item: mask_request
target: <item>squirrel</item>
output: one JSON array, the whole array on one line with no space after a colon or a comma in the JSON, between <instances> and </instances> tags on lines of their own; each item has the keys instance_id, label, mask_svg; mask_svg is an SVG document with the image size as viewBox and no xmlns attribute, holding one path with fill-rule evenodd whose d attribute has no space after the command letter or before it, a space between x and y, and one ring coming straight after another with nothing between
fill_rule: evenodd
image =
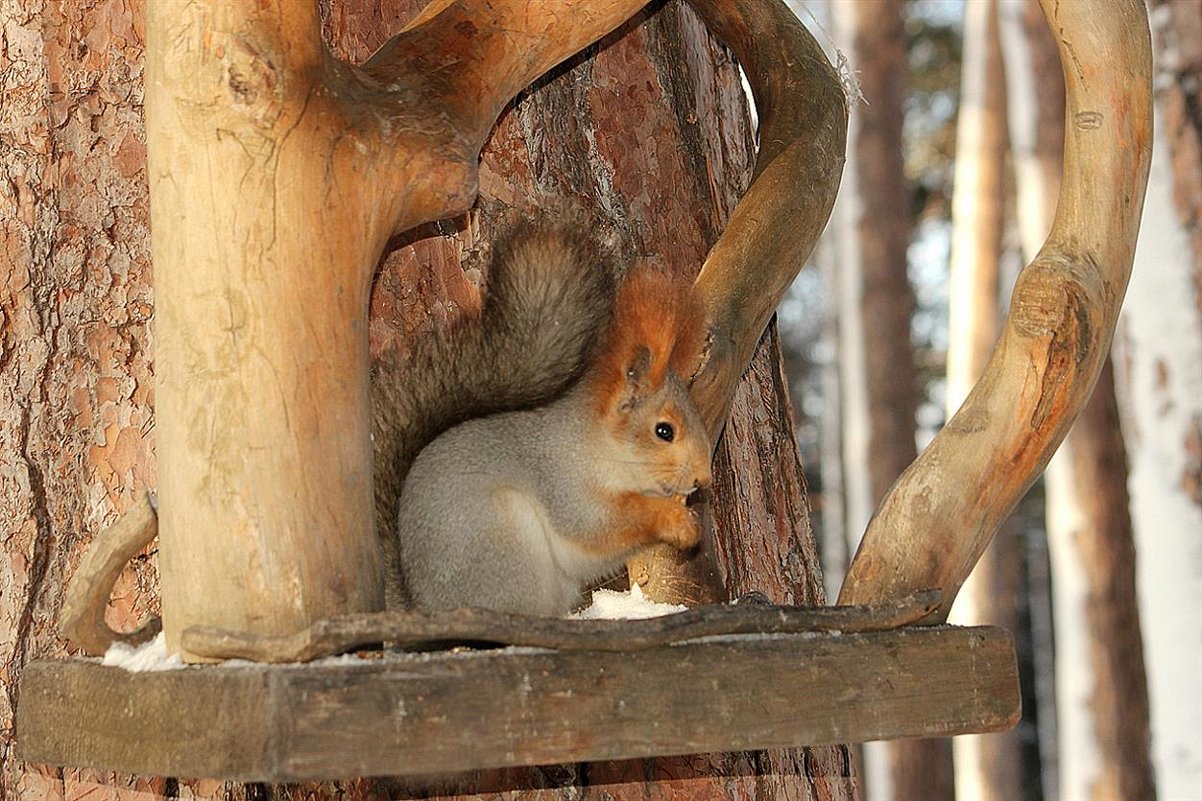
<instances>
[{"instance_id":1,"label":"squirrel","mask_svg":"<svg viewBox=\"0 0 1202 801\"><path fill-rule=\"evenodd\" d=\"M427 609L475 607L540 616L559 616L578 606L587 584L612 576L632 553L659 541L687 550L701 539L700 523L684 503L694 490L710 485L711 444L684 379L699 363L705 335L703 310L691 286L648 267L632 267L614 294L614 267L596 244L564 229L526 226L511 236L492 263L483 313L446 337L426 336L414 344L409 362L378 367L373 384L377 524L383 538L388 606Z\"/></svg>"}]
</instances>

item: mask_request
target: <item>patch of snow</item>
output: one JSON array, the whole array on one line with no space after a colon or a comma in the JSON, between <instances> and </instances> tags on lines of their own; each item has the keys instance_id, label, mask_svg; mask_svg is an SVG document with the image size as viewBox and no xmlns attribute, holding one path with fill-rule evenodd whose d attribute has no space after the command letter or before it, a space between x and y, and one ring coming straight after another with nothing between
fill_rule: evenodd
<instances>
[{"instance_id":1,"label":"patch of snow","mask_svg":"<svg viewBox=\"0 0 1202 801\"><path fill-rule=\"evenodd\" d=\"M184 663L179 655L168 651L164 633L159 633L155 638L138 647L134 647L122 642L115 642L107 650L101 663L106 666L119 667L131 672L163 671L184 668Z\"/></svg>"},{"instance_id":2,"label":"patch of snow","mask_svg":"<svg viewBox=\"0 0 1202 801\"><path fill-rule=\"evenodd\" d=\"M638 584L632 584L630 590L624 592L605 589L598 589L593 592L591 605L570 616L575 619L641 619L657 617L684 611L688 608L680 605L658 603L646 598Z\"/></svg>"}]
</instances>

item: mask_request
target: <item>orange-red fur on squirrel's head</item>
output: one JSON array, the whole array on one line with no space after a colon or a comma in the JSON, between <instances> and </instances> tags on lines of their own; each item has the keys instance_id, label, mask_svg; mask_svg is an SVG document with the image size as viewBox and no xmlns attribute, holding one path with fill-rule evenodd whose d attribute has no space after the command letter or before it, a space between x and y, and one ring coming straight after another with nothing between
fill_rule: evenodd
<instances>
[{"instance_id":1,"label":"orange-red fur on squirrel's head","mask_svg":"<svg viewBox=\"0 0 1202 801\"><path fill-rule=\"evenodd\" d=\"M672 276L661 270L640 266L632 269L623 280L617 294L613 323L593 374L606 403L626 385L629 370L650 358L643 376L648 387L656 388L662 385L668 370L685 380L689 379L699 364L706 334L704 309L690 281Z\"/></svg>"}]
</instances>

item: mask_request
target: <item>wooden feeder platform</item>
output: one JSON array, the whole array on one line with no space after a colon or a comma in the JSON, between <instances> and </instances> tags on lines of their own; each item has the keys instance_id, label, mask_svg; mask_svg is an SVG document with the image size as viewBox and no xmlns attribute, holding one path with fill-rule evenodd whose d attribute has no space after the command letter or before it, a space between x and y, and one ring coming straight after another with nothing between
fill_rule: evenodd
<instances>
[{"instance_id":1,"label":"wooden feeder platform","mask_svg":"<svg viewBox=\"0 0 1202 801\"><path fill-rule=\"evenodd\" d=\"M1016 660L1011 634L997 627L937 627L859 633L745 634L707 638L631 651L551 650L526 647L336 659L297 665L193 666L139 674L88 659L32 661L24 670L18 720L18 755L25 761L145 774L277 782L465 770L998 731L1015 725L1020 707Z\"/></svg>"}]
</instances>

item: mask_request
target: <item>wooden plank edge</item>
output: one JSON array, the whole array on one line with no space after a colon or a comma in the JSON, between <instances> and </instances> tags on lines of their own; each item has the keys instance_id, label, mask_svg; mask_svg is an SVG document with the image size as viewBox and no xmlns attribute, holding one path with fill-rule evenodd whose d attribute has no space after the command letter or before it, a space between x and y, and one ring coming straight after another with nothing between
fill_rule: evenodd
<instances>
[{"instance_id":1,"label":"wooden plank edge","mask_svg":"<svg viewBox=\"0 0 1202 801\"><path fill-rule=\"evenodd\" d=\"M144 774L280 782L353 776L443 773L489 768L998 731L1014 726L1020 711L1016 658L1010 633L994 627L941 627L858 634L741 635L625 653L510 649L488 652L395 655L377 659L280 666L190 667L155 673L131 673L90 660L37 660L25 666L17 715L17 754L24 761Z\"/></svg>"}]
</instances>

